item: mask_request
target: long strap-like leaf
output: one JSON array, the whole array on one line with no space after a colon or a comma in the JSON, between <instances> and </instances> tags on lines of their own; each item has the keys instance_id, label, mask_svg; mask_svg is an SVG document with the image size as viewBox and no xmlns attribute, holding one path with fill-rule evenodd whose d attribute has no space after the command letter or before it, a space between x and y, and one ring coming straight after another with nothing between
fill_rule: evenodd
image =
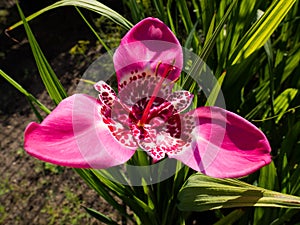
<instances>
[{"instance_id":1,"label":"long strap-like leaf","mask_svg":"<svg viewBox=\"0 0 300 225\"><path fill-rule=\"evenodd\" d=\"M58 104L63 99L67 97L67 94L56 75L47 60L39 46L29 26L21 9L18 4L17 4L20 16L21 16L24 26L31 48L38 70L45 86L51 98L54 102L56 104Z\"/></svg>"},{"instance_id":2,"label":"long strap-like leaf","mask_svg":"<svg viewBox=\"0 0 300 225\"><path fill-rule=\"evenodd\" d=\"M94 12L102 15L110 19L116 23L120 25L126 29L130 29L133 25L131 23L118 13L101 3L95 0L62 0L42 9L26 18L26 21L29 21L50 10L64 6L75 6L87 9ZM20 21L7 29L7 31L14 29L19 26L22 25L23 21Z\"/></svg>"}]
</instances>

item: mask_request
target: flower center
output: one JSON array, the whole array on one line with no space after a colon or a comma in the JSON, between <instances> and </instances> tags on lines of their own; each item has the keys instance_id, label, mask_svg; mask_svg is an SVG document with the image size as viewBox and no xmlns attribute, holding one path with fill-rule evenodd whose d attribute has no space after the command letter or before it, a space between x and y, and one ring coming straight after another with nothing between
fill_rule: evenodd
<instances>
[{"instance_id":1,"label":"flower center","mask_svg":"<svg viewBox=\"0 0 300 225\"><path fill-rule=\"evenodd\" d=\"M148 103L143 113L143 115L141 119L138 123L138 126L143 127L146 122L150 109L157 96L158 93L161 88L162 85L165 80L171 72L171 71L175 69L173 65L169 65L165 70L161 77L160 81L159 82L156 86ZM158 69L158 68L160 64L158 64L157 71ZM156 75L157 77L157 73L156 71Z\"/></svg>"},{"instance_id":2,"label":"flower center","mask_svg":"<svg viewBox=\"0 0 300 225\"><path fill-rule=\"evenodd\" d=\"M133 147L139 147L145 151L156 161L164 158L166 154L169 155L175 154L180 151L190 142L192 130L194 126L192 118L187 115L180 115L179 113L187 109L191 102L193 95L187 91L184 90L172 92L173 81L167 79L171 72L175 69L173 65L164 66L164 70L158 76L158 70L160 65L159 63L155 72L146 69L142 71L135 70L125 76L119 88L119 96L116 95L112 89L108 85L101 81L94 86L100 92L99 97L100 103L99 111L104 122L112 134L118 141L126 146Z\"/></svg>"}]
</instances>

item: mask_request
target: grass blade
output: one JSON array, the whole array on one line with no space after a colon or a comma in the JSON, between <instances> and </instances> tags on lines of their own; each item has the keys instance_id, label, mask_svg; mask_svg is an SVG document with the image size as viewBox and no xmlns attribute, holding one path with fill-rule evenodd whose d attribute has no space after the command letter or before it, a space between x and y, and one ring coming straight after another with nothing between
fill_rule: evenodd
<instances>
[{"instance_id":1,"label":"grass blade","mask_svg":"<svg viewBox=\"0 0 300 225\"><path fill-rule=\"evenodd\" d=\"M51 111L37 99L31 94L28 92L19 84L4 72L0 69L0 75L5 79L19 91L26 96L29 101L34 103L42 110L46 113L49 114Z\"/></svg>"},{"instance_id":2,"label":"grass blade","mask_svg":"<svg viewBox=\"0 0 300 225\"><path fill-rule=\"evenodd\" d=\"M100 43L105 49L112 58L112 54L111 50L102 39L95 30L85 17L81 12L79 8L77 7L75 7L77 11L81 17L87 25L91 30L96 37Z\"/></svg>"},{"instance_id":3,"label":"grass blade","mask_svg":"<svg viewBox=\"0 0 300 225\"><path fill-rule=\"evenodd\" d=\"M258 49L264 45L266 41L267 41L278 26L292 7L296 0L278 0L273 3L263 15L250 29L244 36L235 49L230 59L232 64L236 64L240 59L246 58Z\"/></svg>"},{"instance_id":4,"label":"grass blade","mask_svg":"<svg viewBox=\"0 0 300 225\"><path fill-rule=\"evenodd\" d=\"M38 70L45 86L51 98L54 102L56 104L58 104L63 99L67 97L67 94L54 72L43 53L40 48L29 26L21 9L17 3L18 10L23 22L24 26L31 48L33 54L35 59Z\"/></svg>"},{"instance_id":5,"label":"grass blade","mask_svg":"<svg viewBox=\"0 0 300 225\"><path fill-rule=\"evenodd\" d=\"M42 9L26 18L26 21L29 21L46 12L59 7L68 6L74 6L81 7L99 14L105 16L126 29L130 29L133 25L131 23L118 13L101 3L96 0L62 0ZM20 21L7 29L7 31L12 30L19 26L24 22Z\"/></svg>"},{"instance_id":6,"label":"grass blade","mask_svg":"<svg viewBox=\"0 0 300 225\"><path fill-rule=\"evenodd\" d=\"M114 221L110 218L103 214L91 208L90 208L83 206L82 206L86 211L89 214L93 217L102 222L103 222L108 225L118 225L118 223Z\"/></svg>"},{"instance_id":7,"label":"grass blade","mask_svg":"<svg viewBox=\"0 0 300 225\"><path fill-rule=\"evenodd\" d=\"M218 36L223 28L231 13L234 8L235 4L236 4L237 0L234 0L231 4L226 12L226 13L216 28L211 37L208 41L206 39L203 49L199 55L205 62L213 48L213 46L215 43ZM214 19L216 17L213 17L213 21ZM210 27L212 26L211 24Z\"/></svg>"},{"instance_id":8,"label":"grass blade","mask_svg":"<svg viewBox=\"0 0 300 225\"><path fill-rule=\"evenodd\" d=\"M298 89L293 88L289 88L285 90L275 99L274 104L274 114L276 115L276 119L275 123L277 124L288 110L290 104L296 96L298 92ZM270 108L268 109L264 115L264 118L267 118L267 116L270 110Z\"/></svg>"},{"instance_id":9,"label":"grass blade","mask_svg":"<svg viewBox=\"0 0 300 225\"><path fill-rule=\"evenodd\" d=\"M219 222L214 223L214 225L230 225L237 221L244 215L245 211L242 209L237 209L233 211L218 221Z\"/></svg>"}]
</instances>

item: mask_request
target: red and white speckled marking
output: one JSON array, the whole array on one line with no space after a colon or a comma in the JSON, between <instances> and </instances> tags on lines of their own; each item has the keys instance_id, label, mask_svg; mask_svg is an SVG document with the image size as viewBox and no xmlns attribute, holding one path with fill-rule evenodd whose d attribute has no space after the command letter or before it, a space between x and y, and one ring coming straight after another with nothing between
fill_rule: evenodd
<instances>
[{"instance_id":1,"label":"red and white speckled marking","mask_svg":"<svg viewBox=\"0 0 300 225\"><path fill-rule=\"evenodd\" d=\"M104 103L109 106L112 106L114 102L117 97L116 98L116 93L114 91L108 84L103 81L98 81L94 86L94 87L99 93L99 99Z\"/></svg>"},{"instance_id":2,"label":"red and white speckled marking","mask_svg":"<svg viewBox=\"0 0 300 225\"><path fill-rule=\"evenodd\" d=\"M167 101L172 103L172 104L177 111L177 112L181 112L188 108L189 107L191 103L194 95L189 92L184 90L180 90L172 93L167 97Z\"/></svg>"},{"instance_id":3,"label":"red and white speckled marking","mask_svg":"<svg viewBox=\"0 0 300 225\"><path fill-rule=\"evenodd\" d=\"M161 77L147 71L140 72L136 70L131 72L128 76L124 76L119 85L119 99L116 95L112 88L108 86L105 82L101 81L96 84L95 88L99 93L99 113L104 123L110 131L113 136L123 145L131 147L139 147L148 153L155 162L162 159L167 155L172 155L178 153L191 142L191 134L195 124L193 116L185 114L183 115L178 114L188 108L192 100L193 95L187 91L181 91L171 92L173 84L165 80L151 105L148 114L140 124L140 122L147 106L157 85L161 81Z\"/></svg>"},{"instance_id":4,"label":"red and white speckled marking","mask_svg":"<svg viewBox=\"0 0 300 225\"><path fill-rule=\"evenodd\" d=\"M126 123L124 123L124 120L119 120L119 118L124 119L124 118L123 114L116 118L112 119L111 114L111 110L108 106L103 103L102 103L99 108L99 113L101 116L103 122L107 127L110 131L113 136L122 144L129 147L136 147L137 145L133 138L132 134L130 129Z\"/></svg>"},{"instance_id":5,"label":"red and white speckled marking","mask_svg":"<svg viewBox=\"0 0 300 225\"><path fill-rule=\"evenodd\" d=\"M161 79L161 77L156 75L152 72L148 71L146 72L132 71L132 73L122 79L123 83L119 85L119 94L118 96L122 102L129 106L133 106L142 99L146 98L151 97L153 93L155 88ZM157 96L166 99L171 93L173 84L170 81L166 79L162 84Z\"/></svg>"}]
</instances>

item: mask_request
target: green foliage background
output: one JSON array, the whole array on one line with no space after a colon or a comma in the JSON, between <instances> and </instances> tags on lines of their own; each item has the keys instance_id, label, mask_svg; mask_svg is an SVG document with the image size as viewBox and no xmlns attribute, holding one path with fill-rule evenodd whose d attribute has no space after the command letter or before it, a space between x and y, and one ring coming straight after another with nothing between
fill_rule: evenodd
<instances>
[{"instance_id":1,"label":"green foliage background","mask_svg":"<svg viewBox=\"0 0 300 225\"><path fill-rule=\"evenodd\" d=\"M107 18L125 33L134 24L146 17L151 16L159 18L169 26L184 46L200 56L210 67L219 81L226 103L227 109L237 113L254 123L268 136L272 149L273 162L259 171L241 180L244 181L214 179L198 174L188 175L192 172L185 168L176 176L160 184L142 187L132 187L114 183L102 176L101 171L89 170L76 170L86 182L127 218L135 224L189 224L194 218L202 218L203 224L300 224L300 198L300 154L300 97L299 93L300 83L299 75L300 71L300 29L299 0L276 0L272 1L252 0L188 0L133 0L123 1L125 17L95 0L61 0L28 17L27 22L50 10L65 6L72 7L76 6L78 13L107 50L115 46L98 30L96 21L88 21L81 12L83 8ZM37 66L46 88L56 105L67 96L65 91L50 66L22 13L19 9ZM0 70L0 74L26 96L31 103L39 119L42 120L39 110L50 112L45 106L8 76L4 71ZM89 213L107 224L118 224L93 209L86 208ZM128 214L123 204L129 206L133 213ZM22 22L12 25L8 30L16 29ZM117 196L123 201L121 205L113 196ZM206 103L199 99L198 104ZM142 156L137 156L140 161Z\"/></svg>"}]
</instances>

